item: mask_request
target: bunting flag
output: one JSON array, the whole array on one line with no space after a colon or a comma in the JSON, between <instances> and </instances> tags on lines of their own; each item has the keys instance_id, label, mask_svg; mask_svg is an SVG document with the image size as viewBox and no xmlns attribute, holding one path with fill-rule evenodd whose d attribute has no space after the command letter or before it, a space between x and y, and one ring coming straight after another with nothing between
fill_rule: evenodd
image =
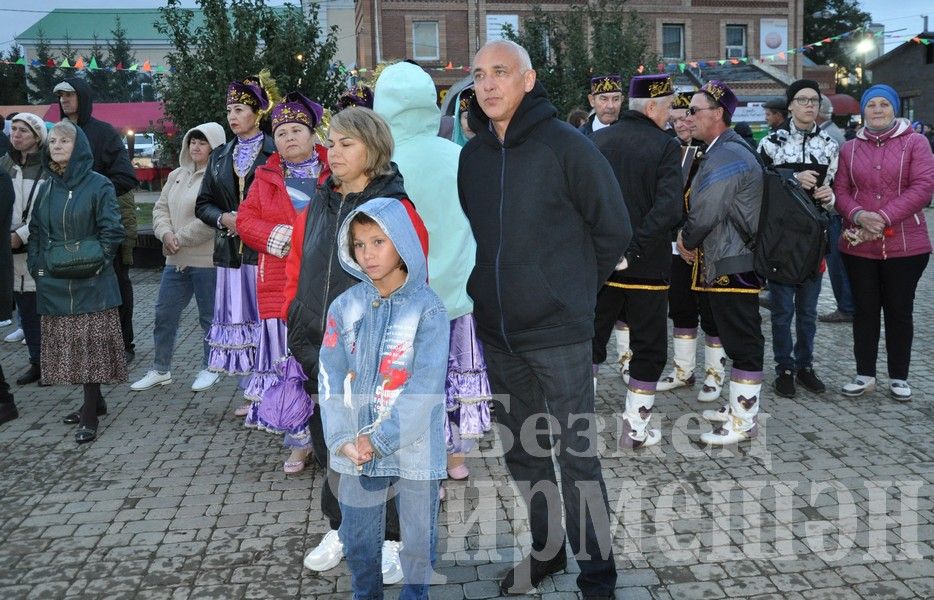
<instances>
[{"instance_id":1,"label":"bunting flag","mask_svg":"<svg viewBox=\"0 0 934 600\"><path fill-rule=\"evenodd\" d=\"M85 67L83 57L79 56L75 62L74 67L77 70L83 70Z\"/></svg>"},{"instance_id":2,"label":"bunting flag","mask_svg":"<svg viewBox=\"0 0 934 600\"><path fill-rule=\"evenodd\" d=\"M88 69L92 71L96 70L99 68L97 64L96 59L95 57L92 57Z\"/></svg>"}]
</instances>

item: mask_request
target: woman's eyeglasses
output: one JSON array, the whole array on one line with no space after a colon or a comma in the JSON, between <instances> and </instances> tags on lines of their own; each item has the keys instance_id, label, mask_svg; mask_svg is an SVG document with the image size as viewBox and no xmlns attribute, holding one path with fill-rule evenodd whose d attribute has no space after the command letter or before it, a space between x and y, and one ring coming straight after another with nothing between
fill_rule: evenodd
<instances>
[{"instance_id":1,"label":"woman's eyeglasses","mask_svg":"<svg viewBox=\"0 0 934 600\"><path fill-rule=\"evenodd\" d=\"M817 97L797 97L793 99L795 103L799 105L799 106L818 105L821 100Z\"/></svg>"},{"instance_id":2,"label":"woman's eyeglasses","mask_svg":"<svg viewBox=\"0 0 934 600\"><path fill-rule=\"evenodd\" d=\"M687 109L687 114L691 116L695 115L699 112L705 110L714 110L720 108L719 106L713 107L700 108L692 106Z\"/></svg>"}]
</instances>

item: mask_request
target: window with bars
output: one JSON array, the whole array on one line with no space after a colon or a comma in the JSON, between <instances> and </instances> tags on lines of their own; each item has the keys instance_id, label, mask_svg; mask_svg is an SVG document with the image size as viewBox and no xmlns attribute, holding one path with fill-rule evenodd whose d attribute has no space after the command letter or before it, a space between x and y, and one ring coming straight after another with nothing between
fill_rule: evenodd
<instances>
[{"instance_id":1,"label":"window with bars","mask_svg":"<svg viewBox=\"0 0 934 600\"><path fill-rule=\"evenodd\" d=\"M416 21L412 23L413 57L414 60L440 60L440 50L439 25L437 21Z\"/></svg>"},{"instance_id":2,"label":"window with bars","mask_svg":"<svg viewBox=\"0 0 934 600\"><path fill-rule=\"evenodd\" d=\"M662 29L662 58L669 59L683 60L685 55L684 52L684 24L663 24Z\"/></svg>"}]
</instances>

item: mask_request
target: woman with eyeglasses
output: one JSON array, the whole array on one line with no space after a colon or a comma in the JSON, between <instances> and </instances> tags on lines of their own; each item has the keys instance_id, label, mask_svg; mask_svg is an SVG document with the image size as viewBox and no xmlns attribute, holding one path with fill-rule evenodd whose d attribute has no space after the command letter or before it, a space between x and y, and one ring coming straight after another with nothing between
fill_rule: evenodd
<instances>
[{"instance_id":1,"label":"woman with eyeglasses","mask_svg":"<svg viewBox=\"0 0 934 600\"><path fill-rule=\"evenodd\" d=\"M934 192L934 157L924 136L913 131L907 119L896 117L900 112L899 94L888 85L874 85L864 93L860 103L864 126L840 150L840 169L834 184L838 211L844 219L844 234L838 243L851 285L855 306L853 336L856 376L840 390L844 396L855 397L873 390L876 384L876 366L881 325L880 312L885 318L885 335L890 393L896 401L911 401L912 393L907 381L913 337L913 303L918 282L929 261L932 247L923 210Z\"/></svg>"}]
</instances>

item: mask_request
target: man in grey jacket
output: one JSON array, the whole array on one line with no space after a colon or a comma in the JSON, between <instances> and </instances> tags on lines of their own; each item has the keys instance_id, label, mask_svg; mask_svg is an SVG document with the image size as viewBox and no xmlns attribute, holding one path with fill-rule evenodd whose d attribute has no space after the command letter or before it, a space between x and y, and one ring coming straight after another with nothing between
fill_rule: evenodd
<instances>
[{"instance_id":1,"label":"man in grey jacket","mask_svg":"<svg viewBox=\"0 0 934 600\"><path fill-rule=\"evenodd\" d=\"M694 137L708 144L706 156L695 176L688 218L678 237L678 250L688 262L700 261L698 283L707 293L700 293L701 309L715 321L726 355L733 361L728 407L704 412L705 419L723 423L711 432L702 434L701 441L714 445L733 444L756 436L763 368L764 341L758 304L758 293L762 282L753 270L753 254L745 242L756 236L763 186L763 174L756 158L741 137L729 128L737 103L735 94L721 81L711 80L693 96L687 118Z\"/></svg>"}]
</instances>

